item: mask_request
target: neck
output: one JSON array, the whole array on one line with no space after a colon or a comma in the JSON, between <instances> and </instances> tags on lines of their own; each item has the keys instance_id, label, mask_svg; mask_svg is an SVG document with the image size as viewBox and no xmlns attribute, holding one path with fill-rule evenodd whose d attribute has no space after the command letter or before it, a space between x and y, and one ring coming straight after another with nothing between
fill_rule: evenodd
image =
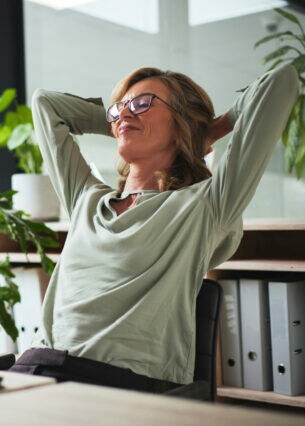
<instances>
[{"instance_id":1,"label":"neck","mask_svg":"<svg viewBox=\"0 0 305 426\"><path fill-rule=\"evenodd\" d=\"M157 177L156 172L165 171L170 167L174 160L176 153L172 158L162 158L158 159L154 158L153 161L151 159L133 163L130 164L130 171L125 184L124 191L141 190L139 189L148 190L157 190L159 189Z\"/></svg>"},{"instance_id":2,"label":"neck","mask_svg":"<svg viewBox=\"0 0 305 426\"><path fill-rule=\"evenodd\" d=\"M130 171L125 184L124 191L128 191L137 190L143 189L158 190L158 183L155 174L156 169L150 169L150 170L145 167L141 167L141 165L134 165L130 164Z\"/></svg>"}]
</instances>

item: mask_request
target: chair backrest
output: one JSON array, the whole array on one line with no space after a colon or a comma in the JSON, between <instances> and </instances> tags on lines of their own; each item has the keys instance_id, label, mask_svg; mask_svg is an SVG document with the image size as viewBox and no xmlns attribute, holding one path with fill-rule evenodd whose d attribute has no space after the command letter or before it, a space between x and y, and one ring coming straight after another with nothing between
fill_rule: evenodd
<instances>
[{"instance_id":1,"label":"chair backrest","mask_svg":"<svg viewBox=\"0 0 305 426\"><path fill-rule=\"evenodd\" d=\"M216 355L217 339L219 319L222 296L222 289L219 283L213 280L208 279L204 279L199 293L197 297L196 310L196 351L195 360L194 381L205 381L210 384L211 394L211 401L216 399L217 386L216 371Z\"/></svg>"}]
</instances>

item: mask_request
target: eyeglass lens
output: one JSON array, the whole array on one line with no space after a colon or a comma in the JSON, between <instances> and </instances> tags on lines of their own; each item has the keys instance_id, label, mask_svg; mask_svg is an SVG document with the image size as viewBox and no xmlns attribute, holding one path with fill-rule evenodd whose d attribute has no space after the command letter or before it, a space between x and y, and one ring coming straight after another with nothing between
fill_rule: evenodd
<instances>
[{"instance_id":1,"label":"eyeglass lens","mask_svg":"<svg viewBox=\"0 0 305 426\"><path fill-rule=\"evenodd\" d=\"M109 108L107 112L107 120L110 122L115 121L119 118L119 114L121 110L125 107L126 103L128 103L129 110L134 114L140 114L146 111L150 108L151 102L154 96L153 94L142 94L126 102L126 101L117 102L111 106Z\"/></svg>"}]
</instances>

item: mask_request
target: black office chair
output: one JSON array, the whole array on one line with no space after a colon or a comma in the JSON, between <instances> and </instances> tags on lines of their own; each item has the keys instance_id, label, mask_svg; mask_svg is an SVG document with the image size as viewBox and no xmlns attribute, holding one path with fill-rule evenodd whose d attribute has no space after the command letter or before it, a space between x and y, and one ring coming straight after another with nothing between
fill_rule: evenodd
<instances>
[{"instance_id":1,"label":"black office chair","mask_svg":"<svg viewBox=\"0 0 305 426\"><path fill-rule=\"evenodd\" d=\"M15 362L15 355L11 353L7 354L0 355L0 370L8 370Z\"/></svg>"},{"instance_id":2,"label":"black office chair","mask_svg":"<svg viewBox=\"0 0 305 426\"><path fill-rule=\"evenodd\" d=\"M217 392L216 371L216 353L218 326L222 296L222 288L217 282L209 279L204 279L199 293L197 297L196 310L196 347L194 377L194 382L190 384L180 386L164 393L164 395L194 399L204 401L215 401Z\"/></svg>"},{"instance_id":3,"label":"black office chair","mask_svg":"<svg viewBox=\"0 0 305 426\"><path fill-rule=\"evenodd\" d=\"M162 393L164 395L195 399L203 401L215 401L216 397L216 353L217 335L222 294L222 288L217 282L209 279L204 279L199 293L197 297L196 308L196 350L195 359L194 382L190 384L181 386ZM0 355L0 370L7 370L14 364L15 360L14 354Z\"/></svg>"}]
</instances>

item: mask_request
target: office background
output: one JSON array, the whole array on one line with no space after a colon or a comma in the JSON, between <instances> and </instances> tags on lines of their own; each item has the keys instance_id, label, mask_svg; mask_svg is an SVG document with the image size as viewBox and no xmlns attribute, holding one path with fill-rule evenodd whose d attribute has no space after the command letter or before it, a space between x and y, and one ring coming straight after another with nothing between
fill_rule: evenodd
<instances>
[{"instance_id":1,"label":"office background","mask_svg":"<svg viewBox=\"0 0 305 426\"><path fill-rule=\"evenodd\" d=\"M227 2L222 0L216 2L193 0L135 0L110 2L106 0L87 1L73 8L60 10L39 4L34 1L24 0L25 63L26 79L26 96L28 104L36 87L72 93L85 97L103 96L104 102L108 106L111 91L117 81L136 68L143 66L154 66L181 71L189 75L206 89L213 101L217 115L226 111L238 95L237 90L246 86L268 68L262 64L263 56L279 46L279 41L273 41L254 50L254 43L260 38L269 34L270 28L279 31L296 28L270 10L262 10L262 1ZM283 145L278 143L266 172L251 203L244 214L245 218L305 218L305 177L299 181L284 171ZM112 185L116 183L115 165L117 160L115 141L110 138L93 135L86 135L79 138L81 149L88 162L93 161L106 181ZM215 166L225 147L227 139L216 144L213 162ZM240 3L246 7L250 5L253 13L243 14ZM293 11L304 25L305 19L301 12ZM216 11L210 10L210 3L218 4ZM208 12L214 14L207 24ZM226 14L225 7L230 2L230 9Z\"/></svg>"}]
</instances>

